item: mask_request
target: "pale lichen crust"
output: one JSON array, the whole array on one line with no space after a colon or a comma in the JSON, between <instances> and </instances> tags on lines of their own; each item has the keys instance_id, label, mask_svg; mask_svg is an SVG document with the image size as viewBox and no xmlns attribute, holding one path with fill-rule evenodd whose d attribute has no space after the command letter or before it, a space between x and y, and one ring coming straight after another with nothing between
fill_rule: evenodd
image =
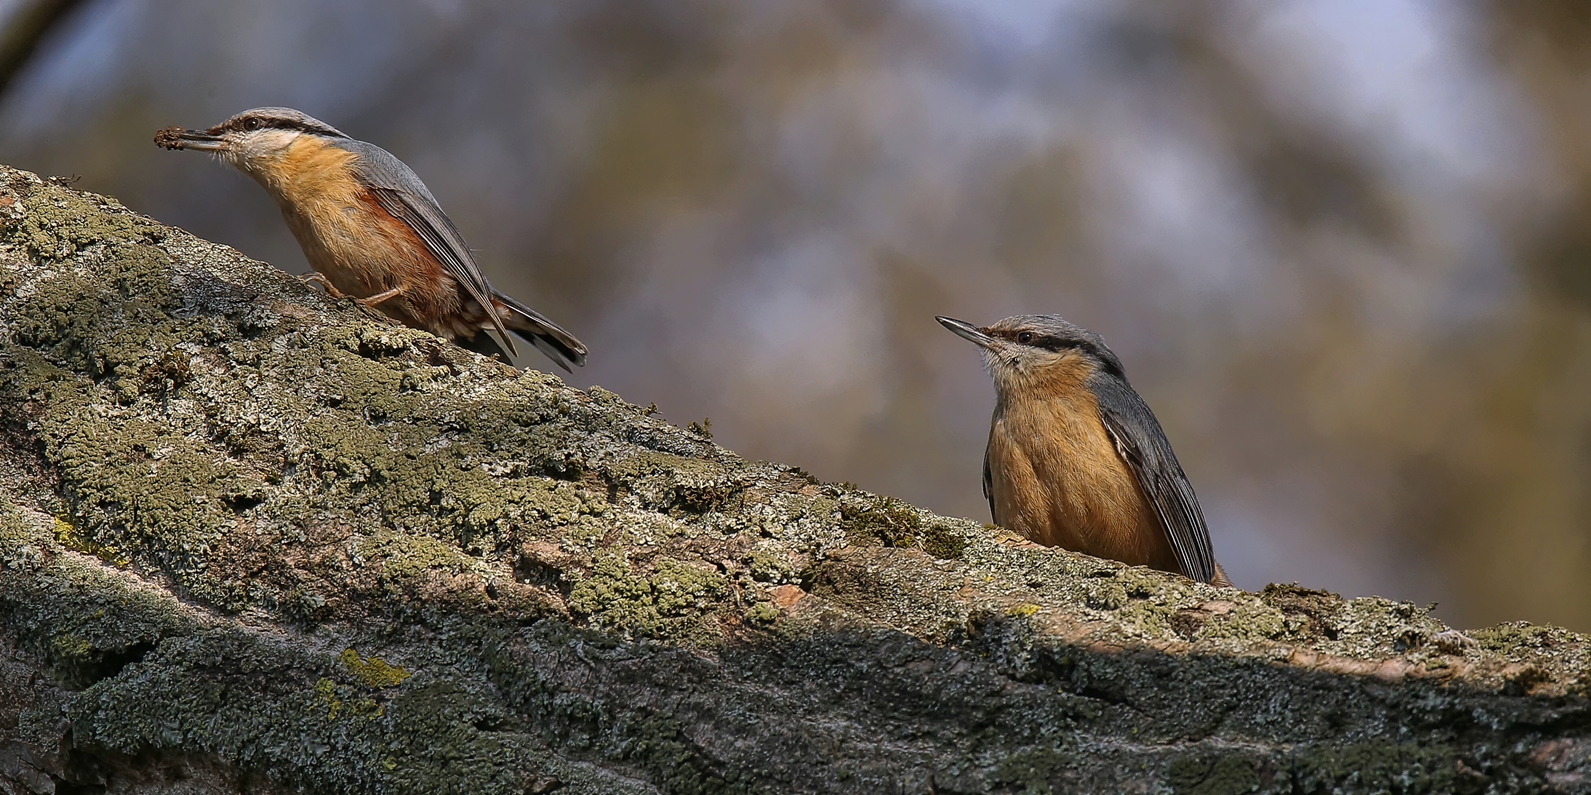
<instances>
[{"instance_id":1,"label":"pale lichen crust","mask_svg":"<svg viewBox=\"0 0 1591 795\"><path fill-rule=\"evenodd\" d=\"M793 467L746 461L599 388L574 390L552 375L516 370L329 300L280 271L130 212L110 200L0 168L0 627L0 760L1 783L41 775L69 789L201 777L222 791L359 793L694 792L1385 792L1586 791L1588 650L1580 635L1521 624L1457 633L1413 605L1277 585L1251 594L1027 544L998 530L811 478Z\"/></svg>"}]
</instances>

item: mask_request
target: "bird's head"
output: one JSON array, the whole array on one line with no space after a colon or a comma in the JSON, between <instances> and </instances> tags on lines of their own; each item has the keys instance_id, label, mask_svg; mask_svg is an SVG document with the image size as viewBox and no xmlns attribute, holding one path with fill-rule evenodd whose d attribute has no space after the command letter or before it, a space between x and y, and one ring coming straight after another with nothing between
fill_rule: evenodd
<instances>
[{"instance_id":1,"label":"bird's head","mask_svg":"<svg viewBox=\"0 0 1591 795\"><path fill-rule=\"evenodd\" d=\"M1020 315L1006 318L986 327L978 327L964 321L941 316L936 319L950 331L978 345L1000 392L1036 385L1065 374L1089 375L1099 370L1119 377L1123 376L1121 363L1098 334L1069 322L1056 315Z\"/></svg>"},{"instance_id":2,"label":"bird's head","mask_svg":"<svg viewBox=\"0 0 1591 795\"><path fill-rule=\"evenodd\" d=\"M244 111L206 130L190 130L174 127L161 130L156 134L155 143L162 148L177 150L182 149L210 152L246 173L255 173L279 157L301 137L310 136L331 140L348 140L350 136L298 110L279 107L264 107Z\"/></svg>"}]
</instances>

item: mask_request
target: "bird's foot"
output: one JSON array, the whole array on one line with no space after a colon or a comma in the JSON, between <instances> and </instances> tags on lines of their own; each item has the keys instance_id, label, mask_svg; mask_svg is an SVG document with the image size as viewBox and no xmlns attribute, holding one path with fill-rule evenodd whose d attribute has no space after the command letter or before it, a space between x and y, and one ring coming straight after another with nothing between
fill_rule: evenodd
<instances>
[{"instance_id":1,"label":"bird's foot","mask_svg":"<svg viewBox=\"0 0 1591 795\"><path fill-rule=\"evenodd\" d=\"M321 285L327 295L335 300L340 300L349 297L340 291L321 273L313 271L300 277L303 282L307 284L315 283Z\"/></svg>"},{"instance_id":2,"label":"bird's foot","mask_svg":"<svg viewBox=\"0 0 1591 795\"><path fill-rule=\"evenodd\" d=\"M386 301L401 294L402 287L390 289L368 297L354 299L356 303L363 307L369 308L373 308Z\"/></svg>"}]
</instances>

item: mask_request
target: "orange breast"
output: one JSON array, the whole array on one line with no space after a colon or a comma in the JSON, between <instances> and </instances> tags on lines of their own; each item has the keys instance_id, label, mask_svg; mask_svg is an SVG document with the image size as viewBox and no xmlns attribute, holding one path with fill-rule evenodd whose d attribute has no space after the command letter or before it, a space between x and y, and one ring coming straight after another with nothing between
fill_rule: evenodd
<instances>
[{"instance_id":1,"label":"orange breast","mask_svg":"<svg viewBox=\"0 0 1591 795\"><path fill-rule=\"evenodd\" d=\"M355 154L307 136L298 138L273 165L258 178L272 195L310 264L340 291L353 297L366 297L395 288L403 288L402 296L379 304L380 310L409 325L437 331L436 318L458 312L457 288L414 230L384 210L352 171Z\"/></svg>"},{"instance_id":2,"label":"orange breast","mask_svg":"<svg viewBox=\"0 0 1591 795\"><path fill-rule=\"evenodd\" d=\"M1036 542L1138 565L1171 571L1179 570L1165 533L1131 469L1122 460L1100 418L1097 400L1085 384L1092 368L1080 360L1045 373L1046 383L1003 397L993 420L988 448L991 496L1000 523Z\"/></svg>"}]
</instances>

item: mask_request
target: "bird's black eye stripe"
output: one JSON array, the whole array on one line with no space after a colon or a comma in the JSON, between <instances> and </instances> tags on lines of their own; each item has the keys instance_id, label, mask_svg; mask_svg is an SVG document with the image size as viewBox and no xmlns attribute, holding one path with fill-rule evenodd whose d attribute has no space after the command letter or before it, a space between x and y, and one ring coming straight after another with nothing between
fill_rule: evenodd
<instances>
[{"instance_id":1,"label":"bird's black eye stripe","mask_svg":"<svg viewBox=\"0 0 1591 795\"><path fill-rule=\"evenodd\" d=\"M1057 352L1067 349L1084 347L1079 341L1031 332L1021 332L1016 335L1016 341L1020 344L1028 345L1050 351Z\"/></svg>"},{"instance_id":2,"label":"bird's black eye stripe","mask_svg":"<svg viewBox=\"0 0 1591 795\"><path fill-rule=\"evenodd\" d=\"M287 130L292 130L333 137L346 137L335 130L301 122L296 120L288 119L267 119L255 117L228 122L222 129L227 130L256 131L268 128Z\"/></svg>"}]
</instances>

